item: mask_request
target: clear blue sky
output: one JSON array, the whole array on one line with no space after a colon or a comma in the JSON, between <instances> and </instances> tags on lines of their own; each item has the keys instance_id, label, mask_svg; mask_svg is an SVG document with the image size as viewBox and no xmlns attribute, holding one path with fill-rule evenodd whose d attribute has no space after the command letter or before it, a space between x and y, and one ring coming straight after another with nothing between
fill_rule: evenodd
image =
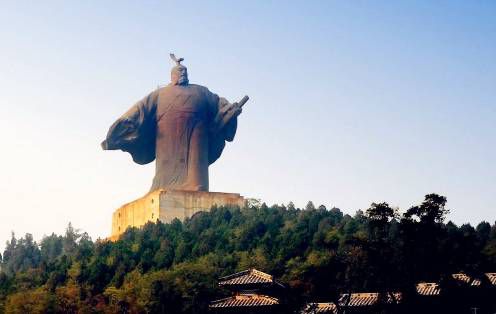
<instances>
[{"instance_id":1,"label":"clear blue sky","mask_svg":"<svg viewBox=\"0 0 496 314\"><path fill-rule=\"evenodd\" d=\"M167 54L173 52L186 59L191 82L202 84L233 102L247 93L251 98L241 117L235 142L228 145L221 159L211 167L211 190L237 193L264 200L269 204L294 202L301 207L309 200L328 206L337 206L347 213L366 208L372 202L385 201L404 210L422 200L425 194L435 192L447 196L451 219L458 223L496 220L496 176L496 3L492 1L326 1L319 2L263 1L159 2L149 1L12 1L0 3L0 130L2 145L0 160L0 249L12 230L19 235L29 231L38 239L52 232L62 233L69 220L95 238L110 234L111 214L119 206L143 195L149 188L154 170L153 165L141 166L132 163L130 156L121 152L103 152L99 146L111 123L136 101L161 84L168 83L171 64Z\"/></svg>"}]
</instances>

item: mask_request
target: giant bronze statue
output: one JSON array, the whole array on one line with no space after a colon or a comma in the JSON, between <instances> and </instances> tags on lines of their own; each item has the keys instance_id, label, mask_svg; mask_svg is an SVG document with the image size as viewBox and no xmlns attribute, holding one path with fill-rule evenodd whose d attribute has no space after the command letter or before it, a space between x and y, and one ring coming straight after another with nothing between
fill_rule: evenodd
<instances>
[{"instance_id":1,"label":"giant bronze statue","mask_svg":"<svg viewBox=\"0 0 496 314\"><path fill-rule=\"evenodd\" d=\"M181 62L182 58L178 59L171 53L171 57L176 64L171 71L171 83L152 92L132 107L111 126L106 139L102 144L104 150L115 150L119 149L130 153L134 161L139 164L147 164L156 159L156 169L151 191L159 189L169 189L193 191L209 191L208 167L219 158L225 146L225 141L233 141L237 127L237 117L241 113L243 104L249 99L246 95L239 103L231 104L225 99L209 91L206 87L189 83L187 69Z\"/></svg>"},{"instance_id":2,"label":"giant bronze statue","mask_svg":"<svg viewBox=\"0 0 496 314\"><path fill-rule=\"evenodd\" d=\"M111 126L106 138L101 145L104 150L121 150L130 153L134 161L139 164L146 164L156 160L155 176L149 193L143 197L125 205L115 211L113 217L111 238L114 239L129 226L140 226L149 221L160 220L167 222L175 218L184 219L201 210L208 210L211 206L244 205L244 199L238 194L209 192L209 178L208 167L220 157L227 141L233 141L237 127L237 118L242 111L242 107L248 99L247 95L240 101L231 104L225 99L209 91L206 87L189 83L187 69L182 63L182 58L178 59L171 53L175 65L171 71L171 83L152 92L133 106Z\"/></svg>"}]
</instances>

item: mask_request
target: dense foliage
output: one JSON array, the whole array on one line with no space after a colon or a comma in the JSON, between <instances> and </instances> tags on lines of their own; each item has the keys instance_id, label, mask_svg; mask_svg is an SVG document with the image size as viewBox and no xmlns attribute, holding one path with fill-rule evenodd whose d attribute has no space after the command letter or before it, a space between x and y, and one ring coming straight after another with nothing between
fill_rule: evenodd
<instances>
[{"instance_id":1,"label":"dense foliage","mask_svg":"<svg viewBox=\"0 0 496 314\"><path fill-rule=\"evenodd\" d=\"M37 313L47 312L70 313L100 312L205 313L209 301L220 297L225 293L216 287L216 278L251 267L273 274L286 284L288 300L296 308L305 301L336 300L338 293L353 291L375 291L398 290L408 293L417 281L439 281L453 273L461 271L477 276L483 272L496 271L496 226L483 221L475 228L467 224L460 226L444 221L446 214L446 198L435 194L429 194L422 203L401 214L386 203L373 203L369 209L357 212L354 216L344 215L338 208L326 209L323 205L316 208L310 201L304 210L293 205L268 207L253 200L247 208L214 208L209 212L199 213L183 223L177 220L169 224L149 223L141 229L129 229L117 243L101 240L93 242L86 233L81 233L69 225L64 236L53 234L45 237L37 244L29 233L20 239L12 235L1 258L0 287L0 312L15 313Z\"/></svg>"}]
</instances>

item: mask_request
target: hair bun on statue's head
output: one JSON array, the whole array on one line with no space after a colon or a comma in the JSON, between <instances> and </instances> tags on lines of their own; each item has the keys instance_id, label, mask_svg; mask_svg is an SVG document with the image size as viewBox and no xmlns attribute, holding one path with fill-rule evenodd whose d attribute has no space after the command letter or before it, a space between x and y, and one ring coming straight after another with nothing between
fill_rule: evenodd
<instances>
[{"instance_id":1,"label":"hair bun on statue's head","mask_svg":"<svg viewBox=\"0 0 496 314\"><path fill-rule=\"evenodd\" d=\"M183 65L179 63L185 59L181 58L177 59L175 55L171 53L170 55L171 59L177 64L171 69L171 85L188 85L189 81L188 79L187 68Z\"/></svg>"},{"instance_id":2,"label":"hair bun on statue's head","mask_svg":"<svg viewBox=\"0 0 496 314\"><path fill-rule=\"evenodd\" d=\"M185 59L183 58L181 58L177 59L175 55L172 53L170 53L170 56L173 61L175 61L176 65L178 66L182 65L179 63L181 62Z\"/></svg>"}]
</instances>

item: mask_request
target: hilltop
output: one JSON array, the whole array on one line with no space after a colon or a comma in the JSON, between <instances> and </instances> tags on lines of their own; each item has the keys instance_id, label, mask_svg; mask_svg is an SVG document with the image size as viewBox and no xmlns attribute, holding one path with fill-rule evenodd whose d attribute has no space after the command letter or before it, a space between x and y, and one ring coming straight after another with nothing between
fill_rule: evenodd
<instances>
[{"instance_id":1,"label":"hilltop","mask_svg":"<svg viewBox=\"0 0 496 314\"><path fill-rule=\"evenodd\" d=\"M338 208L315 207L311 202L304 209L296 208L291 203L286 206L269 206L255 202L245 208L231 207L213 208L208 212L201 212L183 222L176 220L169 224L159 222L146 224L142 229L128 229L118 241L99 240L94 241L86 234L69 225L64 235L53 234L36 243L30 234L17 238L13 235L1 257L0 288L0 312L102 312L204 313L210 301L226 293L216 286L217 278L252 267L271 273L285 285L288 301L296 309L307 301L334 300L340 293L348 291L384 291L389 288L407 293L418 281L439 281L457 271L476 276L485 272L496 271L496 225L483 221L475 227L467 224L460 226L445 221L447 198L431 193L417 205L400 214L386 203L373 203L365 212L359 211L353 216L343 214Z\"/></svg>"}]
</instances>

